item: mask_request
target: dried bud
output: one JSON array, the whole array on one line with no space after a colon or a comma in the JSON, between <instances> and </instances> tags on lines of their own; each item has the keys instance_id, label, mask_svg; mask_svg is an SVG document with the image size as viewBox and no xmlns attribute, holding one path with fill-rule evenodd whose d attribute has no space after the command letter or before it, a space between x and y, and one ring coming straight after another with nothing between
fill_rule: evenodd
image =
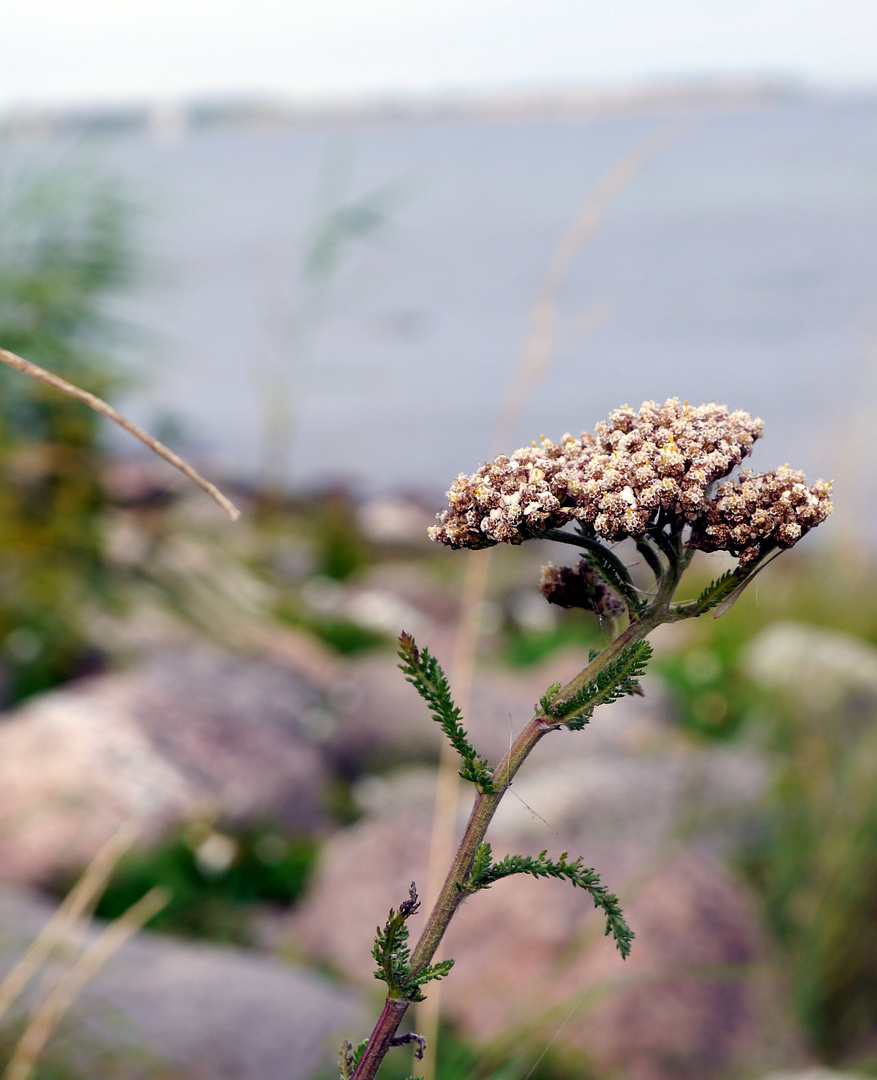
<instances>
[{"instance_id":1,"label":"dried bud","mask_svg":"<svg viewBox=\"0 0 877 1080\"><path fill-rule=\"evenodd\" d=\"M542 568L540 587L543 596L549 603L566 608L580 608L591 611L602 617L619 617L624 611L624 605L598 577L583 558L576 567L556 567L549 565Z\"/></svg>"}]
</instances>

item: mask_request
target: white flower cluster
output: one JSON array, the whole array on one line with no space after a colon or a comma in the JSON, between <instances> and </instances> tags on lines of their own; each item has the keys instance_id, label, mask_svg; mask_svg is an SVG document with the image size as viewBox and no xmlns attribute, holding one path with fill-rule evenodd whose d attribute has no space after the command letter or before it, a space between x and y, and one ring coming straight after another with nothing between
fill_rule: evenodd
<instances>
[{"instance_id":1,"label":"white flower cluster","mask_svg":"<svg viewBox=\"0 0 877 1080\"><path fill-rule=\"evenodd\" d=\"M784 466L774 472L758 473L744 469L739 479L721 484L703 516L695 523L688 546L705 551L727 551L737 556L742 567L751 563L767 550L777 547L789 548L811 529L826 519L833 509L829 494L831 483L820 480L808 489L803 473Z\"/></svg>"},{"instance_id":2,"label":"white flower cluster","mask_svg":"<svg viewBox=\"0 0 877 1080\"><path fill-rule=\"evenodd\" d=\"M431 539L455 547L482 548L501 542L516 544L574 520L590 525L598 536L609 541L641 536L661 511L680 519L693 520L704 510L709 485L726 475L749 453L763 426L743 411L732 412L716 404L693 406L672 397L662 405L646 401L638 412L626 407L611 413L608 423L597 424L594 436L586 432L578 439L566 434L558 445L546 440L485 465L471 476L459 475L448 494L449 508L439 515L440 524L430 529Z\"/></svg>"}]
</instances>

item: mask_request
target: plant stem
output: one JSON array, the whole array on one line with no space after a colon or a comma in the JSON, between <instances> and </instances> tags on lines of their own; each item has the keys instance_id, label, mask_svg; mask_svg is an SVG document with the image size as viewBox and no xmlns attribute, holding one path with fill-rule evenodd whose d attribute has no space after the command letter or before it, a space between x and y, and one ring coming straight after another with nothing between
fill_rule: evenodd
<instances>
[{"instance_id":1,"label":"plant stem","mask_svg":"<svg viewBox=\"0 0 877 1080\"><path fill-rule=\"evenodd\" d=\"M526 726L495 770L493 776L494 792L478 794L452 864L411 957L411 974L418 975L429 965L454 914L466 895L465 887L477 849L482 842L502 798L520 767L541 738L561 724L543 715L536 715ZM668 610L680 578L691 557L691 552L681 552L671 563L651 605L619 635L581 672L558 692L560 697L567 698L602 672L627 647L643 639L657 626L667 619ZM372 1080L376 1075L410 1003L407 999L389 997L353 1075L353 1080Z\"/></svg>"},{"instance_id":2,"label":"plant stem","mask_svg":"<svg viewBox=\"0 0 877 1080\"><path fill-rule=\"evenodd\" d=\"M504 794L521 765L540 738L551 729L540 716L528 723L494 773L494 785L498 790L492 794L478 792L470 817L447 876L411 957L411 973L416 976L429 965L457 908L465 897L463 887L469 875L473 859ZM353 1076L353 1080L373 1080L409 1004L407 1000L389 998Z\"/></svg>"}]
</instances>

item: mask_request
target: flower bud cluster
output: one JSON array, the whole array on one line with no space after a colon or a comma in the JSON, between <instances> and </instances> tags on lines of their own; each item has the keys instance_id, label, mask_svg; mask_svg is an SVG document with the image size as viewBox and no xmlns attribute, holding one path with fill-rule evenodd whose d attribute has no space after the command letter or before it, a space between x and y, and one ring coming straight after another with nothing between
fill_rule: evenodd
<instances>
[{"instance_id":1,"label":"flower bud cluster","mask_svg":"<svg viewBox=\"0 0 877 1080\"><path fill-rule=\"evenodd\" d=\"M726 475L749 453L763 426L743 411L732 412L715 404L694 407L673 398L661 405L647 401L637 413L627 406L612 413L607 423L597 424L595 436L586 432L578 439L566 434L558 445L544 439L541 445L516 451L510 458L501 456L468 477L461 473L448 493L449 509L438 516L441 524L430 529L431 539L456 547L481 548L501 542L516 544L574 520L589 526L597 536L612 541L641 536L662 510L683 520L693 520L703 511L710 484Z\"/></svg>"},{"instance_id":2,"label":"flower bud cluster","mask_svg":"<svg viewBox=\"0 0 877 1080\"><path fill-rule=\"evenodd\" d=\"M715 497L708 506L704 515L695 523L688 543L690 547L705 551L727 551L738 557L741 567L751 563L766 551L776 547L789 548L811 529L826 519L833 509L829 494L831 483L820 480L808 489L803 473L784 466L774 472L760 473L744 470L738 479L720 484Z\"/></svg>"}]
</instances>

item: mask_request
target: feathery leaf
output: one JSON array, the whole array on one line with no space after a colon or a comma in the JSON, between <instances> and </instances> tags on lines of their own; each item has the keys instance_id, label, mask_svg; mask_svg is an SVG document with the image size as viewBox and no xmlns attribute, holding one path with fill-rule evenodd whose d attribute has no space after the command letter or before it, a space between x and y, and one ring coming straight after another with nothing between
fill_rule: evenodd
<instances>
[{"instance_id":1,"label":"feathery leaf","mask_svg":"<svg viewBox=\"0 0 877 1080\"><path fill-rule=\"evenodd\" d=\"M355 1049L346 1039L342 1044L339 1054L339 1070L341 1080L351 1080L369 1040L366 1038Z\"/></svg>"},{"instance_id":2,"label":"feathery leaf","mask_svg":"<svg viewBox=\"0 0 877 1080\"><path fill-rule=\"evenodd\" d=\"M561 688L561 682L553 682L547 689L544 694L540 699L536 710L537 714L549 714L553 702Z\"/></svg>"},{"instance_id":3,"label":"feathery leaf","mask_svg":"<svg viewBox=\"0 0 877 1080\"><path fill-rule=\"evenodd\" d=\"M437 660L424 648L421 653L410 634L402 633L399 639L398 654L402 662L399 666L409 681L431 709L433 718L441 727L452 746L462 758L463 766L460 770L461 777L474 783L483 793L494 793L492 773L485 759L477 753L471 744L461 719L461 712L452 699L447 678Z\"/></svg>"},{"instance_id":4,"label":"feathery leaf","mask_svg":"<svg viewBox=\"0 0 877 1080\"><path fill-rule=\"evenodd\" d=\"M646 666L652 654L651 647L644 639L624 649L619 656L592 680L587 683L567 699L559 701L555 695L544 710L545 716L574 730L579 730L587 724L598 705L612 702L624 696L637 692L639 688L638 679L644 674Z\"/></svg>"},{"instance_id":5,"label":"feathery leaf","mask_svg":"<svg viewBox=\"0 0 877 1080\"><path fill-rule=\"evenodd\" d=\"M442 978L448 974L454 963L452 959L439 962L428 967L415 976L410 967L409 933L406 922L421 907L413 881L409 890L409 899L400 904L398 912L391 908L385 928L377 928L372 954L379 967L374 973L375 978L387 984L389 998L402 999L414 1002L424 1000L419 987L427 982Z\"/></svg>"},{"instance_id":6,"label":"feathery leaf","mask_svg":"<svg viewBox=\"0 0 877 1080\"><path fill-rule=\"evenodd\" d=\"M623 916L617 896L609 891L601 882L599 875L594 869L585 866L581 857L572 861L568 859L568 852L563 852L558 860L547 858L547 851L543 850L538 857L510 855L486 868L477 877L471 876L467 891L487 888L501 878L517 874L528 874L535 877L552 877L565 880L591 894L595 907L602 910L606 920L605 934L612 935L623 958L629 955L633 933Z\"/></svg>"},{"instance_id":7,"label":"feathery leaf","mask_svg":"<svg viewBox=\"0 0 877 1080\"><path fill-rule=\"evenodd\" d=\"M741 583L741 576L737 569L732 569L722 575L707 586L696 600L674 606L670 611L678 618L686 618L697 617L716 607L731 596Z\"/></svg>"}]
</instances>

